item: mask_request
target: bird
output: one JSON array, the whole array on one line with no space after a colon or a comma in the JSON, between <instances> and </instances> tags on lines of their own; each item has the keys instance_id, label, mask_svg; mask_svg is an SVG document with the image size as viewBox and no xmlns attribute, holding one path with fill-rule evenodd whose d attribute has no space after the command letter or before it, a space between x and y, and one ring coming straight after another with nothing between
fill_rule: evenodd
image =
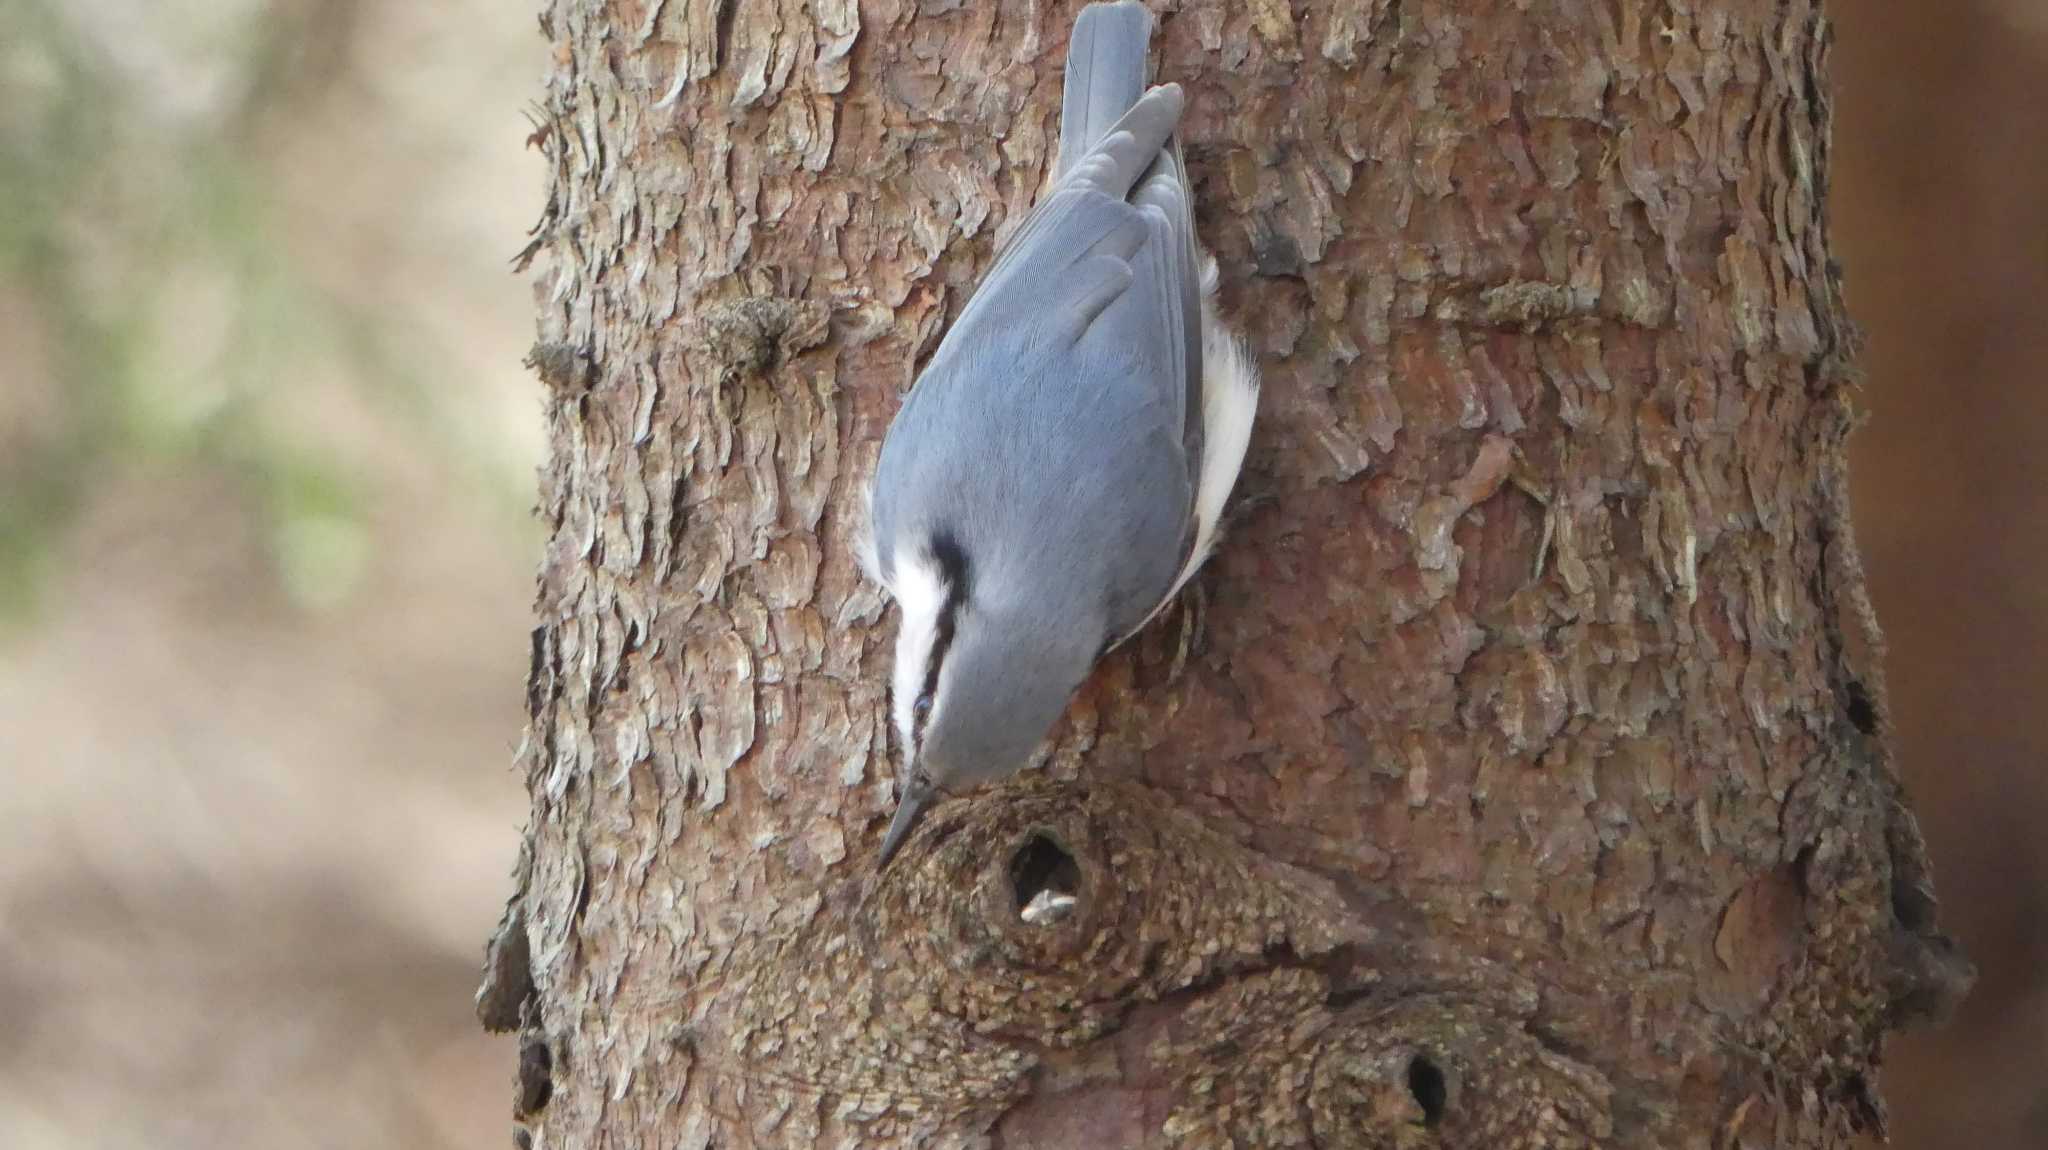
<instances>
[{"instance_id":1,"label":"bird","mask_svg":"<svg viewBox=\"0 0 2048 1150\"><path fill-rule=\"evenodd\" d=\"M1243 465L1258 405L1259 373L1246 345L1216 314L1217 267L1196 238L1191 187L1177 136L1186 96L1178 84L1146 85L1152 17L1136 0L1088 5L1075 20L1065 65L1057 164L1052 184L998 253L890 422L869 489L861 565L900 610L890 683L890 715L905 762L895 810L876 864L885 868L938 796L964 793L1022 770L1099 659L1143 627L1179 592L1216 546L1222 512Z\"/></svg>"}]
</instances>

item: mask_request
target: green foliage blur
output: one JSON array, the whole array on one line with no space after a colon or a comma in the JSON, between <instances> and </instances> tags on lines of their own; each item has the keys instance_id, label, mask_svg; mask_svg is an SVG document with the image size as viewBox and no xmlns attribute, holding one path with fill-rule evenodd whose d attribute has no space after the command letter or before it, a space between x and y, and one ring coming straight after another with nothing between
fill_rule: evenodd
<instances>
[{"instance_id":1,"label":"green foliage blur","mask_svg":"<svg viewBox=\"0 0 2048 1150\"><path fill-rule=\"evenodd\" d=\"M303 271L279 204L272 141L341 74L340 51L358 4L297 0L170 0L155 4L82 5L75 0L0 0L0 623L17 622L36 611L69 526L95 483L120 468L202 469L231 476L265 542L271 570L290 599L312 609L341 602L357 584L371 539L364 520L376 479L319 437L281 433L276 415L315 365L334 367L400 424L433 438L490 513L516 524L530 499L530 471L487 458L430 383L446 359L406 318L335 290ZM126 24L147 12L141 36Z\"/></svg>"}]
</instances>

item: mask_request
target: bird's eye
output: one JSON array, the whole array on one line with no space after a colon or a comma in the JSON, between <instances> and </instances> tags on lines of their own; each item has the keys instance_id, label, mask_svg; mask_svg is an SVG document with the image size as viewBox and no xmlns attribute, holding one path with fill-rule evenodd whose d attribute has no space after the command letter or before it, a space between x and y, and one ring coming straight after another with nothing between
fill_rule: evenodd
<instances>
[{"instance_id":1,"label":"bird's eye","mask_svg":"<svg viewBox=\"0 0 2048 1150\"><path fill-rule=\"evenodd\" d=\"M913 716L921 721L929 718L933 705L933 697L929 692L920 696L913 705Z\"/></svg>"}]
</instances>

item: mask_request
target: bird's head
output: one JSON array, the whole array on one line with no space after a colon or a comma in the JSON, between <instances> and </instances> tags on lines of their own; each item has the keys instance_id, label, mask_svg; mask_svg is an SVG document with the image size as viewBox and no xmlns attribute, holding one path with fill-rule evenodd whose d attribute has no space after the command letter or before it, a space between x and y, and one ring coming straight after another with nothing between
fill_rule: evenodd
<instances>
[{"instance_id":1,"label":"bird's head","mask_svg":"<svg viewBox=\"0 0 2048 1150\"><path fill-rule=\"evenodd\" d=\"M888 584L902 612L892 682L892 715L910 770L881 852L884 865L908 836L926 807L940 794L956 793L1012 774L1024 766L1090 668L1102 646L1102 624L1091 612L1077 611L1054 580L1010 578L999 565L977 563L957 534L939 530L896 550Z\"/></svg>"}]
</instances>

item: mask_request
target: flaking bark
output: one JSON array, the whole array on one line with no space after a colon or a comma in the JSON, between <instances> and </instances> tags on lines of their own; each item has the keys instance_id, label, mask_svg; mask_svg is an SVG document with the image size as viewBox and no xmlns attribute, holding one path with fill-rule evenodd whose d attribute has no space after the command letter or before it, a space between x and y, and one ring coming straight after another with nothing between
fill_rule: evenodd
<instances>
[{"instance_id":1,"label":"flaking bark","mask_svg":"<svg viewBox=\"0 0 2048 1150\"><path fill-rule=\"evenodd\" d=\"M1841 449L1852 420L1849 330L1826 243L1827 23L1807 0L1482 5L1433 0L1160 4L1159 73L1188 86L1187 153L1226 299L1265 369L1264 410L1228 539L1185 601L1103 666L1072 705L1042 773L938 810L884 878L871 865L895 792L884 688L891 620L852 560L862 489L901 393L1050 169L1069 4L557 0L541 21L556 50L539 134L554 180L534 247L551 444L525 763L534 817L482 1003L487 1023L522 1027L521 1137L553 1146L1836 1146L1883 1122L1874 1081L1884 1029L1952 1004L1969 971L1936 930L1925 858L1887 754L1878 643L1847 523ZM1073 905L1034 923L1018 911L1053 882Z\"/></svg>"}]
</instances>

